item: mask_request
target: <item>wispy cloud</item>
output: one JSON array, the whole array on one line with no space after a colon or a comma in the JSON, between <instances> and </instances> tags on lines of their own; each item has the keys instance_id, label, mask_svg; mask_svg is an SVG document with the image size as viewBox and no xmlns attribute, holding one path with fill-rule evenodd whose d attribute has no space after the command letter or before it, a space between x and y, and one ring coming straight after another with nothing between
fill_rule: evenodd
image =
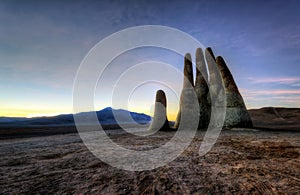
<instances>
[{"instance_id":1,"label":"wispy cloud","mask_svg":"<svg viewBox=\"0 0 300 195\"><path fill-rule=\"evenodd\" d=\"M257 78L249 77L248 79L253 83L258 84L258 83L275 84L281 84L295 86L300 86L300 78L296 77L288 77L272 78L273 77L265 78Z\"/></svg>"},{"instance_id":2,"label":"wispy cloud","mask_svg":"<svg viewBox=\"0 0 300 195\"><path fill-rule=\"evenodd\" d=\"M294 89L296 90L285 90L281 89L273 90L249 90L243 89L239 91L242 93L246 104L248 108L254 108L270 106L285 107L299 107L300 105L300 90Z\"/></svg>"},{"instance_id":3,"label":"wispy cloud","mask_svg":"<svg viewBox=\"0 0 300 195\"><path fill-rule=\"evenodd\" d=\"M254 91L250 90L243 93L246 93L246 97L248 94L248 96L259 95L269 95L267 96L272 95L295 95L300 94L300 90L262 90Z\"/></svg>"}]
</instances>

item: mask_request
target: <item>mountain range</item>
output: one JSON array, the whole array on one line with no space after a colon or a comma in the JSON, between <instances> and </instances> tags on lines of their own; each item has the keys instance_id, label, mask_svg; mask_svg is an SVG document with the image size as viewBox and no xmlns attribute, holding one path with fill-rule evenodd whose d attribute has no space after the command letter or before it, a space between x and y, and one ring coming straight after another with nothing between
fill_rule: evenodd
<instances>
[{"instance_id":1,"label":"mountain range","mask_svg":"<svg viewBox=\"0 0 300 195\"><path fill-rule=\"evenodd\" d=\"M73 114L63 114L59 115L50 117L36 117L32 118L20 117L0 117L0 127L6 126L63 126L74 126L74 119ZM145 114L141 113L131 112L127 110L119 109L115 109L108 107L96 112L96 114L100 123L104 125L111 125L120 123L128 124L136 122L141 124L145 124L151 122L151 117ZM88 116L94 112L83 112L74 115ZM117 123L116 119L114 115L118 117L118 123ZM131 116L134 121L133 122L129 116Z\"/></svg>"}]
</instances>

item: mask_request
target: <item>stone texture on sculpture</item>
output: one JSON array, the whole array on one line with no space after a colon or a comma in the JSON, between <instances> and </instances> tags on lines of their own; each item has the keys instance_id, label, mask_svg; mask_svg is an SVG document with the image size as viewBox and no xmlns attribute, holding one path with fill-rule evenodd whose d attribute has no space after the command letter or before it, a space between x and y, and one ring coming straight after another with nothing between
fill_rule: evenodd
<instances>
[{"instance_id":1,"label":"stone texture on sculpture","mask_svg":"<svg viewBox=\"0 0 300 195\"><path fill-rule=\"evenodd\" d=\"M214 74L218 73L217 72L215 69L216 65L215 58L214 54L211 48L209 47L205 49L205 57L207 64L207 66L209 74L208 82L209 84L209 89L210 91L207 98L208 102L208 105L211 109L211 99L210 94L214 94L213 98L215 98L216 94L218 94L219 89L220 87L217 81L218 76Z\"/></svg>"},{"instance_id":2,"label":"stone texture on sculpture","mask_svg":"<svg viewBox=\"0 0 300 195\"><path fill-rule=\"evenodd\" d=\"M198 48L196 51L196 78L195 85L194 89L198 99L200 116L199 118L199 122L198 129L203 129L207 128L210 120L210 108L208 100L209 98L209 89L207 84L208 80L208 75L205 61L202 49Z\"/></svg>"},{"instance_id":3,"label":"stone texture on sculpture","mask_svg":"<svg viewBox=\"0 0 300 195\"><path fill-rule=\"evenodd\" d=\"M215 57L211 48L207 48L205 51L205 57L209 74L209 93L207 98L210 111L210 123L211 127L216 128L222 128L223 126L223 122L220 122L225 120L225 114L226 104L225 91L223 81L219 70L216 64Z\"/></svg>"},{"instance_id":4,"label":"stone texture on sculpture","mask_svg":"<svg viewBox=\"0 0 300 195\"><path fill-rule=\"evenodd\" d=\"M190 54L188 52L185 56L184 61L184 75L187 80L185 82L184 80L183 88L187 88L194 87L194 83L193 68L192 59Z\"/></svg>"},{"instance_id":5,"label":"stone texture on sculpture","mask_svg":"<svg viewBox=\"0 0 300 195\"><path fill-rule=\"evenodd\" d=\"M179 106L179 110L174 127L176 129L179 127L181 115L181 110L183 99L184 98L188 98L188 91L193 90L194 90L194 84L193 69L191 56L188 52L185 56L184 61L184 76L183 87L180 99Z\"/></svg>"},{"instance_id":6,"label":"stone texture on sculpture","mask_svg":"<svg viewBox=\"0 0 300 195\"><path fill-rule=\"evenodd\" d=\"M148 130L155 131L171 130L170 129L169 122L168 122L166 110L167 105L167 101L166 96L163 90L158 90L156 94L155 106L154 110L154 114L151 125L150 126Z\"/></svg>"},{"instance_id":7,"label":"stone texture on sculpture","mask_svg":"<svg viewBox=\"0 0 300 195\"><path fill-rule=\"evenodd\" d=\"M215 56L212 49L209 47L207 48L206 49L206 58L209 54L211 58L211 59L216 60Z\"/></svg>"},{"instance_id":8,"label":"stone texture on sculpture","mask_svg":"<svg viewBox=\"0 0 300 195\"><path fill-rule=\"evenodd\" d=\"M234 80L234 79L223 58L219 56L219 57L216 58L216 62L222 77L224 83L225 89L226 99L227 103L226 114L224 125L225 128L238 127L249 127L249 128L253 127L252 121L250 116L247 110L243 99Z\"/></svg>"}]
</instances>

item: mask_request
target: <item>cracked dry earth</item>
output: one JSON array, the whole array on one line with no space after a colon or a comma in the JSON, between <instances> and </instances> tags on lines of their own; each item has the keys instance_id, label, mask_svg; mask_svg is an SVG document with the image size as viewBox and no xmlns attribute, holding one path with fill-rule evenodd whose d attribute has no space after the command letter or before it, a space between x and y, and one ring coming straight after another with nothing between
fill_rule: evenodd
<instances>
[{"instance_id":1,"label":"cracked dry earth","mask_svg":"<svg viewBox=\"0 0 300 195\"><path fill-rule=\"evenodd\" d=\"M209 153L202 157L197 153L205 132L199 132L188 149L173 161L164 166L150 171L134 172L126 171L114 168L100 161L89 152L82 142L78 134L57 135L27 138L0 140L0 194L7 194L225 194L300 194L300 132L271 132L247 130L236 130L234 131L223 131L217 142ZM169 140L173 133L169 132L161 132L149 138L142 138L135 140L129 134L116 134L111 136L114 141L124 146L137 149L143 146L157 147Z\"/></svg>"}]
</instances>

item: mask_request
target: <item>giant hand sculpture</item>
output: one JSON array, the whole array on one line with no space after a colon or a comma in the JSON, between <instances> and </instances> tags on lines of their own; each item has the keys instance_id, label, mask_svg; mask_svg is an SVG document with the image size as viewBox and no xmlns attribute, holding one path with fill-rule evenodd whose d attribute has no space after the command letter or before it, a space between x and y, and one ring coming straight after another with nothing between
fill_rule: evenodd
<instances>
[{"instance_id":1,"label":"giant hand sculpture","mask_svg":"<svg viewBox=\"0 0 300 195\"><path fill-rule=\"evenodd\" d=\"M218 102L222 102L226 97L226 111L225 120L223 126L225 128L242 127L249 128L253 127L251 119L241 95L230 71L223 58L219 56L216 59L211 48L207 48L205 51L205 59L201 48L196 49L196 75L195 84L194 84L192 59L190 54L185 54L184 65L184 79L182 93L180 99L180 103L179 110L175 124L173 129L177 129L180 126L181 110L187 106L182 104L189 101L182 101L188 98L193 89L198 98L200 111L198 129L206 129L208 126L211 119L211 101ZM160 111L161 109L155 107L155 112L150 129L152 129L160 125L161 129L170 129L164 122L158 122L157 118L161 118L164 114L166 120L166 111ZM219 96L220 87L216 81L219 78L221 78L225 88L225 96ZM213 69L217 67L217 73L222 75L218 77ZM163 91L159 90L157 93L165 95ZM208 70L207 71L206 64L207 63Z\"/></svg>"}]
</instances>

